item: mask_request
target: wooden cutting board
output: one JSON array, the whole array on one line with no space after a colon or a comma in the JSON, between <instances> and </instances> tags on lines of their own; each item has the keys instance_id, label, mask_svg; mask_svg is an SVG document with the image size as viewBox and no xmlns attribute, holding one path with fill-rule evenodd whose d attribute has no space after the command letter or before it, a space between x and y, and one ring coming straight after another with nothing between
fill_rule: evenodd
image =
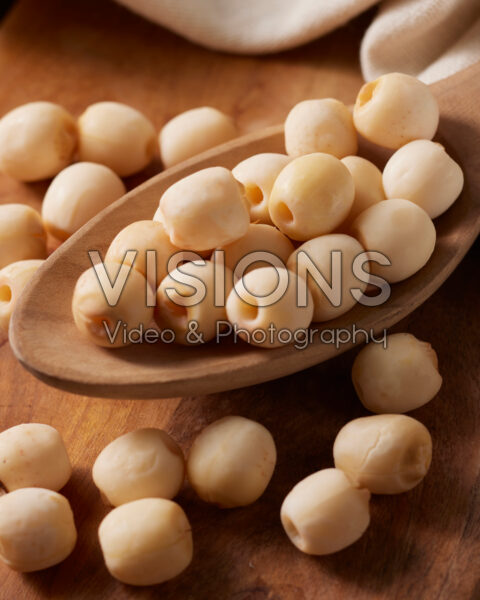
<instances>
[{"instance_id":1,"label":"wooden cutting board","mask_svg":"<svg viewBox=\"0 0 480 600\"><path fill-rule=\"evenodd\" d=\"M205 397L144 401L103 400L75 396L49 388L24 371L13 357L8 344L0 348L0 430L27 421L50 423L62 432L74 465L74 476L63 491L72 503L79 533L78 547L64 563L40 573L20 575L0 565L0 599L65 598L148 598L212 600L420 599L424 600L480 598L480 531L479 482L480 448L479 361L478 274L479 248L478 243L441 290L394 329L409 332L431 342L438 353L444 384L438 398L412 414L430 428L434 441L434 460L427 480L407 495L372 498L372 524L364 537L350 548L329 557L315 558L302 555L288 542L277 517L283 497L299 479L316 470L332 465L331 447L337 431L348 420L365 414L350 383L351 353L288 378L242 390ZM205 51L109 3L98 0L20 0L0 25L0 114L21 103L42 99L60 102L77 115L90 102L109 99L126 102L144 111L159 127L175 113L202 104L213 105L235 116L242 133L281 122L294 102L310 97L335 96L351 103L362 81L357 60L359 43L369 15L316 42L293 51L266 57L239 57ZM105 570L96 537L97 526L106 513L89 474L97 453L117 435L142 426L163 426L187 452L194 436L207 423L226 414L240 414L263 422L272 432L278 445L278 466L266 494L251 507L222 512L199 501L187 485L177 499L189 515L193 529L196 556L190 568L177 579L158 587L137 589L115 582ZM22 185L0 176L0 202L24 202L39 208L45 184ZM147 172L128 181L130 188L159 168L157 163Z\"/></svg>"}]
</instances>

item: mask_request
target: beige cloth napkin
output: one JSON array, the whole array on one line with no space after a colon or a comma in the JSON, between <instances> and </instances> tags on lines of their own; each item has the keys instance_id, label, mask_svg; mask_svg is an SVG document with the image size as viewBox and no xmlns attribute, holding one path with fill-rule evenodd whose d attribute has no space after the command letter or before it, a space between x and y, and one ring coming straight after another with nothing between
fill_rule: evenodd
<instances>
[{"instance_id":1,"label":"beige cloth napkin","mask_svg":"<svg viewBox=\"0 0 480 600\"><path fill-rule=\"evenodd\" d=\"M117 0L123 5L197 43L213 49L243 54L268 53L287 49L310 41L344 24L352 18L378 2L378 0ZM399 71L416 75L428 83L445 77L480 60L480 0L384 0L364 37L361 48L361 63L364 76L367 81L389 71Z\"/></svg>"}]
</instances>

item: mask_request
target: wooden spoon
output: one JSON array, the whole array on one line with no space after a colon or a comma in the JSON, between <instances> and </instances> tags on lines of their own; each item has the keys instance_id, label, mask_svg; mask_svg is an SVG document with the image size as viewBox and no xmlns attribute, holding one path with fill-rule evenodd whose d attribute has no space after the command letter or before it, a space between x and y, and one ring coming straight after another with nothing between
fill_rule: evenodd
<instances>
[{"instance_id":1,"label":"wooden spoon","mask_svg":"<svg viewBox=\"0 0 480 600\"><path fill-rule=\"evenodd\" d=\"M104 254L114 236L125 226L134 221L152 218L163 191L175 181L199 169L216 165L231 168L246 157L261 152L284 152L283 131L279 125L223 145L159 174L135 189L93 219L56 251L34 277L19 301L11 323L10 340L15 355L28 370L47 383L75 393L116 398L154 398L211 393L250 385L280 377L310 367L365 341L365 334L357 334L356 338L337 345L316 340L303 351L288 346L273 350L256 349L243 343L211 343L200 348L146 343L117 350L109 350L95 346L78 333L71 315L71 297L77 277L90 266L87 250L95 249ZM436 84L432 88L440 104L441 118L438 138L461 165L465 174L465 186L462 194L453 207L435 221L438 236L436 248L428 264L411 278L393 286L391 298L382 306L370 308L359 305L342 317L321 326L327 329L362 329L377 335L403 318L428 298L453 271L474 241L480 229L480 111L478 105L480 94L480 62L468 69ZM370 147L367 154L379 164L385 160L385 153Z\"/></svg>"}]
</instances>

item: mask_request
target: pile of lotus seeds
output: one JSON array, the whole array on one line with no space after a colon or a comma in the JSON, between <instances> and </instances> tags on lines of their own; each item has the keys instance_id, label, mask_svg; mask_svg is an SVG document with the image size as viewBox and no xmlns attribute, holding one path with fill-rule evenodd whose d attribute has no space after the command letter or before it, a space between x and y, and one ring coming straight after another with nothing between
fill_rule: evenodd
<instances>
[{"instance_id":1,"label":"pile of lotus seeds","mask_svg":"<svg viewBox=\"0 0 480 600\"><path fill-rule=\"evenodd\" d=\"M119 232L108 249L103 266L108 276L126 278L125 290L113 307L108 303L94 267L81 275L72 298L73 317L80 331L96 344L112 348L131 343L128 337L117 336L113 341L107 330L121 322L129 330L153 327L172 330L179 344L207 342L215 337L217 322L224 321L244 332L239 338L263 348L284 344L279 338L253 336L273 324L277 332L307 329L312 322L325 322L350 311L374 279L394 283L410 277L426 264L435 248L436 232L432 219L447 211L463 188L463 171L439 143L431 141L439 123L439 108L428 86L410 76L393 72L361 87L352 113L342 102L329 98L302 101L291 110L285 122L285 154L265 153L251 156L230 170L220 166L204 169L176 182L163 193L153 219L134 222ZM122 178L147 167L158 147L166 168L236 136L233 120L214 108L202 107L178 115L164 126L157 141L153 124L137 110L113 101L90 105L76 121L63 107L47 102L35 102L14 109L0 120L0 171L25 182L55 176L45 195L41 215L23 204L0 205L0 337L7 338L9 318L19 294L46 254L46 232L62 242L100 211L125 193ZM309 269L307 255L327 282L332 279L332 252L342 252L340 302L334 305L328 300ZM376 145L395 150L382 173L373 163L357 155L359 135ZM221 307L214 299L215 265L221 249L224 263L226 300ZM361 278L351 267L363 251L379 253L387 258L366 260ZM188 284L195 277L205 289L203 300L192 304ZM263 302L279 279L286 282L283 297L274 303ZM295 286L303 278L308 284L306 306L299 306ZM146 250L156 253L154 278L148 276ZM276 259L251 261L242 268L245 259L260 251ZM156 308L145 304L146 287L156 296ZM194 321L200 335L192 342L188 334ZM135 258L129 258L127 250L135 250Z\"/></svg>"},{"instance_id":2,"label":"pile of lotus seeds","mask_svg":"<svg viewBox=\"0 0 480 600\"><path fill-rule=\"evenodd\" d=\"M142 586L162 583L180 574L192 562L194 533L181 506L173 501L184 485L185 476L200 499L224 509L247 506L258 500L267 488L276 466L276 445L270 432L258 422L239 416L227 416L210 424L196 437L185 460L182 450L166 431L153 428L141 429L124 434L107 445L97 457L92 470L93 480L106 504L114 507L99 524L98 535L106 566L112 576L125 583ZM408 491L422 481L431 464L432 442L429 432L419 421L402 413L424 405L438 393L442 382L435 353L430 345L409 334L389 335L387 346L368 344L356 357L352 371L353 382L363 406L379 414L355 419L338 431L333 448L334 468L325 468L303 479L286 496L280 509L280 518L286 534L297 548L306 554L323 555L336 552L352 544L362 536L370 522L370 494L395 494ZM72 469L62 438L56 429L47 425L31 423L18 425L0 433L0 480L8 493L0 497L0 559L11 568L23 572L40 570L61 562L73 551L77 538L74 517L67 498L57 492L68 482Z\"/></svg>"},{"instance_id":3,"label":"pile of lotus seeds","mask_svg":"<svg viewBox=\"0 0 480 600\"><path fill-rule=\"evenodd\" d=\"M116 235L105 256L105 268L111 276L125 274L126 284L118 303L110 307L99 285L94 267L82 274L73 293L73 316L80 331L98 345L114 347L126 342L111 343L100 324L121 321L132 326L155 324L173 329L183 344L189 320L198 322L205 342L213 339L216 321L226 319L247 331L270 324L293 330L338 317L354 307L353 286L365 291L367 284L352 275L352 262L364 250L384 253L391 264L369 262L369 272L393 284L411 276L424 266L434 250L436 235L432 220L451 207L463 188L463 171L440 144L431 141L439 124L439 108L428 87L409 75L391 73L361 87L353 113L335 99L307 100L296 105L285 120L285 154L258 154L244 160L231 171L222 167L207 168L176 182L163 193L153 220L134 222ZM196 438L186 460L181 449L167 433L155 428L132 431L111 442L99 455L93 467L93 479L106 503L114 507L100 524L98 534L107 569L121 582L149 586L171 579L187 568L193 557L192 531L187 516L174 499L186 479L201 499L224 508L246 506L261 498L277 464L275 442L262 424L237 416L228 416L207 426ZM28 280L46 258L46 233L62 242L126 191L121 178L139 171L149 164L158 146L153 125L135 109L112 101L90 105L77 120L55 103L37 102L14 109L0 120L0 171L23 182L54 177L44 198L42 215L21 204L0 205L0 335L6 336L13 307ZM370 494L395 494L410 490L422 480L431 465L432 443L428 429L404 413L428 403L438 392L442 382L434 350L408 333L388 335L386 346L370 343L356 356L351 377L362 404L375 415L352 420L339 431L333 447L334 468L320 470L297 484L285 497L279 516L290 541L304 553L320 555L337 552L358 540L368 527ZM0 498L0 558L13 569L26 572L47 568L64 560L73 550L77 537L73 514L67 499L57 492L68 482L72 468L60 433L48 425L22 424L0 433L0 480L7 493ZM183 113L166 124L159 135L160 154L165 168L236 136L234 122L216 109L205 107ZM310 277L307 306L297 307L292 274L304 258L303 249L327 278L331 275L331 252L341 250L343 271L341 304L333 306ZM197 252L199 260L182 259L180 271L204 282L205 298L191 307L180 304L190 291L178 284L180 265L169 271L169 258L178 253ZM373 163L356 155L359 134L376 145L395 150L382 173ZM221 248L228 275L226 306L217 306L212 293L216 263L208 257ZM156 250L156 308L145 306L147 250ZM233 276L245 255L266 251L276 255L284 265L249 264L240 277ZM275 303L264 307L257 300L269 293L283 272L287 277L287 292ZM138 250L135 260L126 261L126 251ZM178 302L173 302L167 291L175 287ZM260 346L272 347L279 344L247 340ZM238 287L249 290L248 302Z\"/></svg>"},{"instance_id":4,"label":"pile of lotus seeds","mask_svg":"<svg viewBox=\"0 0 480 600\"><path fill-rule=\"evenodd\" d=\"M205 168L179 180L163 192L153 219L133 222L116 235L106 253L104 263L92 267L79 276L71 306L78 330L96 344L110 348L127 345L133 340L127 335L112 335L120 324L128 331L169 331L177 343L188 345L220 340L219 325L231 327L243 341L262 348L274 348L293 341L298 332L306 332L312 322L325 322L345 314L365 295L369 281L399 282L418 272L432 256L437 234L432 220L449 208L463 190L463 171L439 143L431 141L439 122L439 108L428 86L410 76L392 73L362 87L352 113L342 102L330 98L300 102L291 110L284 125L286 154L267 153L252 155L230 170L220 166ZM159 141L176 159L202 133L205 140L219 129L224 134L224 121L193 121L195 111L178 116L163 129ZM372 143L395 150L382 173L374 164L358 156L358 132ZM99 267L112 279L118 274L125 285L123 295L113 304L99 282ZM312 272L316 270L329 283L341 269L338 302L332 302ZM380 258L365 257L363 276L355 270L355 260L368 252L380 254ZM146 255L155 250L155 270L148 272ZM154 307L144 301L147 287L156 295ZM341 253L340 268L333 266L332 253ZM305 288L305 302L297 294L302 282ZM222 284L217 283L218 266L223 268ZM225 300L218 300L218 287L225 291ZM192 281L201 283L192 293Z\"/></svg>"}]
</instances>

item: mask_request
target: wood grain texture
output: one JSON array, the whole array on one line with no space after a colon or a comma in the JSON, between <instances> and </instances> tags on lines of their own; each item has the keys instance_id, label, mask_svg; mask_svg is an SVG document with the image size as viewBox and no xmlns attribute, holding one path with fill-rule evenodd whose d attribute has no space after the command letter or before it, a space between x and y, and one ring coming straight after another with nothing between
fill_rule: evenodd
<instances>
[{"instance_id":1,"label":"wood grain texture","mask_svg":"<svg viewBox=\"0 0 480 600\"><path fill-rule=\"evenodd\" d=\"M359 543L333 556L318 559L301 555L286 539L277 516L284 494L302 477L319 468L331 466L331 446L337 431L346 421L364 414L348 377L354 354L350 353L291 377L234 392L209 396L142 401L102 400L75 396L50 388L29 375L14 359L8 344L0 348L0 428L28 421L51 423L63 433L74 464L74 475L64 491L73 504L80 539L73 555L60 565L37 574L19 575L0 565L0 596L1 600L57 598L148 598L217 600L416 599L428 600L475 599L480 596L480 519L479 376L478 263L480 255L478 244L439 291L394 329L412 333L431 342L438 353L445 384L437 399L413 413L431 430L434 441L434 460L427 480L411 492L394 497L374 497L372 504L372 525ZM243 132L281 122L291 105L302 98L329 95L351 100L361 80L355 56L365 20L360 20L318 42L292 52L266 58L233 57L204 51L107 3L95 1L26 0L19 3L0 27L0 113L22 102L43 98L61 102L77 114L90 102L107 98L128 102L145 111L159 126L175 112L200 104L212 104L237 116ZM225 414L240 414L259 420L272 430L279 449L278 467L266 494L252 507L223 512L199 502L187 486L178 498L194 525L195 561L180 578L159 587L137 589L117 583L105 572L95 531L105 511L89 475L93 460L104 445L119 434L140 426L154 425L168 429L186 452L194 436L206 423ZM23 186L0 177L0 202L20 201L39 206L43 185Z\"/></svg>"}]
</instances>

